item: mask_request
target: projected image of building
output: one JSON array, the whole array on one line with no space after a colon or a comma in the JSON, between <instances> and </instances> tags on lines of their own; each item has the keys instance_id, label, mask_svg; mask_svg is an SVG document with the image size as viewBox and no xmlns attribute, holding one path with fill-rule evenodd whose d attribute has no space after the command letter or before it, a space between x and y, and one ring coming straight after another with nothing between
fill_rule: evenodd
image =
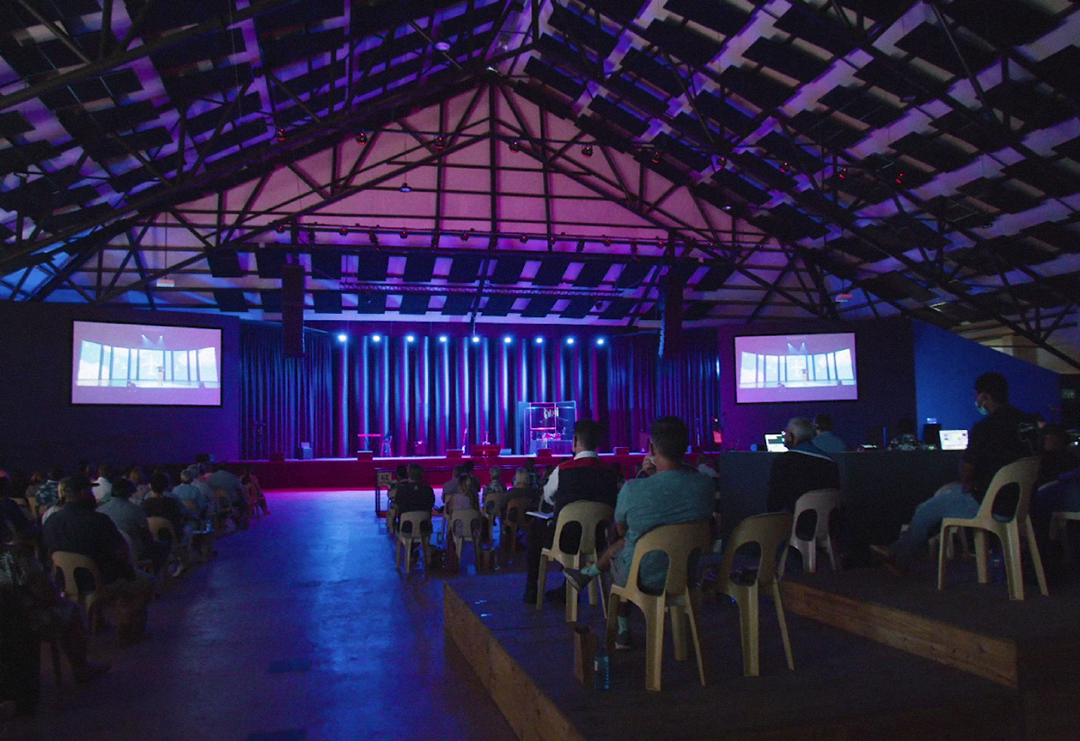
<instances>
[{"instance_id":1,"label":"projected image of building","mask_svg":"<svg viewBox=\"0 0 1080 741\"><path fill-rule=\"evenodd\" d=\"M76 384L83 387L176 388L218 388L220 384L218 357L215 347L184 349L162 349L163 341L155 343L143 335L143 347L121 347L84 340L80 344Z\"/></svg>"},{"instance_id":2,"label":"projected image of building","mask_svg":"<svg viewBox=\"0 0 1080 741\"><path fill-rule=\"evenodd\" d=\"M746 389L783 388L817 388L855 385L855 374L852 350L847 348L823 353L810 353L804 344L797 347L787 344L788 352L782 355L741 351L739 362L739 387Z\"/></svg>"}]
</instances>

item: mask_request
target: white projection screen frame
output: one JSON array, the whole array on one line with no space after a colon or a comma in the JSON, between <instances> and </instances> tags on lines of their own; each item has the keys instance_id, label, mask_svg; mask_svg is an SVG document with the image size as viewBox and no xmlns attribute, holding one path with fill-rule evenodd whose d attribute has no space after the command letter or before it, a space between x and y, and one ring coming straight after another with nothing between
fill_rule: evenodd
<instances>
[{"instance_id":1,"label":"white projection screen frame","mask_svg":"<svg viewBox=\"0 0 1080 741\"><path fill-rule=\"evenodd\" d=\"M735 336L736 403L769 403L827 401L853 401L858 399L856 341L854 333L824 333L816 334Z\"/></svg>"},{"instance_id":2,"label":"white projection screen frame","mask_svg":"<svg viewBox=\"0 0 1080 741\"><path fill-rule=\"evenodd\" d=\"M73 405L221 406L221 328L157 325L73 320L71 401Z\"/></svg>"}]
</instances>

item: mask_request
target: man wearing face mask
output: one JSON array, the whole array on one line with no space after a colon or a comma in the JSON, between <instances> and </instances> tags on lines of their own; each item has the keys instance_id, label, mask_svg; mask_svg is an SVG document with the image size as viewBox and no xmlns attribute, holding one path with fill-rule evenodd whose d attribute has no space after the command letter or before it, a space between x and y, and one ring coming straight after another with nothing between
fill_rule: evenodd
<instances>
[{"instance_id":1,"label":"man wearing face mask","mask_svg":"<svg viewBox=\"0 0 1080 741\"><path fill-rule=\"evenodd\" d=\"M958 481L944 486L930 499L919 505L907 530L891 546L870 546L881 558L885 567L899 575L905 573L915 554L924 549L929 539L938 533L943 519L949 517L970 518L976 516L991 480L1000 468L1030 453L1022 438L1022 429L1028 426L1028 416L1009 404L1008 382L1001 373L989 372L979 376L975 383L975 406L983 418L970 430L968 446L962 457Z\"/></svg>"}]
</instances>

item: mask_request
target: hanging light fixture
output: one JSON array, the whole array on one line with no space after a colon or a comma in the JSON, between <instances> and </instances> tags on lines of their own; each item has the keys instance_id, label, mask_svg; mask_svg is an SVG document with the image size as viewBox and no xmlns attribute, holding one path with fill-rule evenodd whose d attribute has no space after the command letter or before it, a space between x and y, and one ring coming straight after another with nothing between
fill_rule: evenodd
<instances>
[{"instance_id":1,"label":"hanging light fixture","mask_svg":"<svg viewBox=\"0 0 1080 741\"><path fill-rule=\"evenodd\" d=\"M407 181L403 181L403 183L398 190L402 193L408 193L412 192L412 188L408 185Z\"/></svg>"},{"instance_id":2,"label":"hanging light fixture","mask_svg":"<svg viewBox=\"0 0 1080 741\"><path fill-rule=\"evenodd\" d=\"M581 151L583 156L587 158L592 156L594 152L592 144L583 146Z\"/></svg>"},{"instance_id":3,"label":"hanging light fixture","mask_svg":"<svg viewBox=\"0 0 1080 741\"><path fill-rule=\"evenodd\" d=\"M359 132L356 137L355 142L362 145L368 143L368 138L365 132Z\"/></svg>"}]
</instances>

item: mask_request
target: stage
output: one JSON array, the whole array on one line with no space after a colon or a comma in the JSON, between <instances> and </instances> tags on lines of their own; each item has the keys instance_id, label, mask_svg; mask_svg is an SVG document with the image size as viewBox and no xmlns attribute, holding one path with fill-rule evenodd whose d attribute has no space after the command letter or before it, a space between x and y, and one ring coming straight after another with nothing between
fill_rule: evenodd
<instances>
[{"instance_id":1,"label":"stage","mask_svg":"<svg viewBox=\"0 0 1080 741\"><path fill-rule=\"evenodd\" d=\"M668 628L661 693L644 690L644 622L639 612L631 618L638 649L613 656L610 692L583 687L572 677L573 645L563 606L546 605L541 612L521 603L522 575L454 579L445 584L444 603L447 636L461 651L521 739L592 741L607 739L851 739L1027 739L1075 739L1080 688L1080 625L1080 584L1057 588L1050 598L1034 597L1023 603L1009 603L1002 586L983 587L965 580L965 563L952 570L955 584L942 595L919 579L900 588L881 570L865 569L793 579L785 585L787 615L796 669L787 670L772 603L763 599L761 614L761 677L743 677L737 611L733 604L705 602L702 635L708 686L701 688L693 661L675 662ZM602 636L604 622L598 608L582 602L578 618ZM846 618L854 605L870 608L857 631ZM817 597L815 620L797 614L809 613L810 593ZM918 649L933 644L932 658ZM549 588L562 577L551 575Z\"/></svg>"},{"instance_id":2,"label":"stage","mask_svg":"<svg viewBox=\"0 0 1080 741\"><path fill-rule=\"evenodd\" d=\"M490 480L487 472L493 464L503 468L502 480L509 488L512 484L515 469L531 460L541 472L546 465L558 465L570 456L540 456L506 455L468 458L442 456L355 458L326 458L309 460L259 461L244 460L232 462L231 466L237 469L248 468L257 475L263 488L290 489L376 488L379 484L378 472L395 472L399 465L417 464L424 467L429 485L438 488L450 479L454 467L470 460L483 484ZM621 467L626 475L634 475L645 453L625 453L617 454L601 453L600 458L611 465Z\"/></svg>"}]
</instances>

